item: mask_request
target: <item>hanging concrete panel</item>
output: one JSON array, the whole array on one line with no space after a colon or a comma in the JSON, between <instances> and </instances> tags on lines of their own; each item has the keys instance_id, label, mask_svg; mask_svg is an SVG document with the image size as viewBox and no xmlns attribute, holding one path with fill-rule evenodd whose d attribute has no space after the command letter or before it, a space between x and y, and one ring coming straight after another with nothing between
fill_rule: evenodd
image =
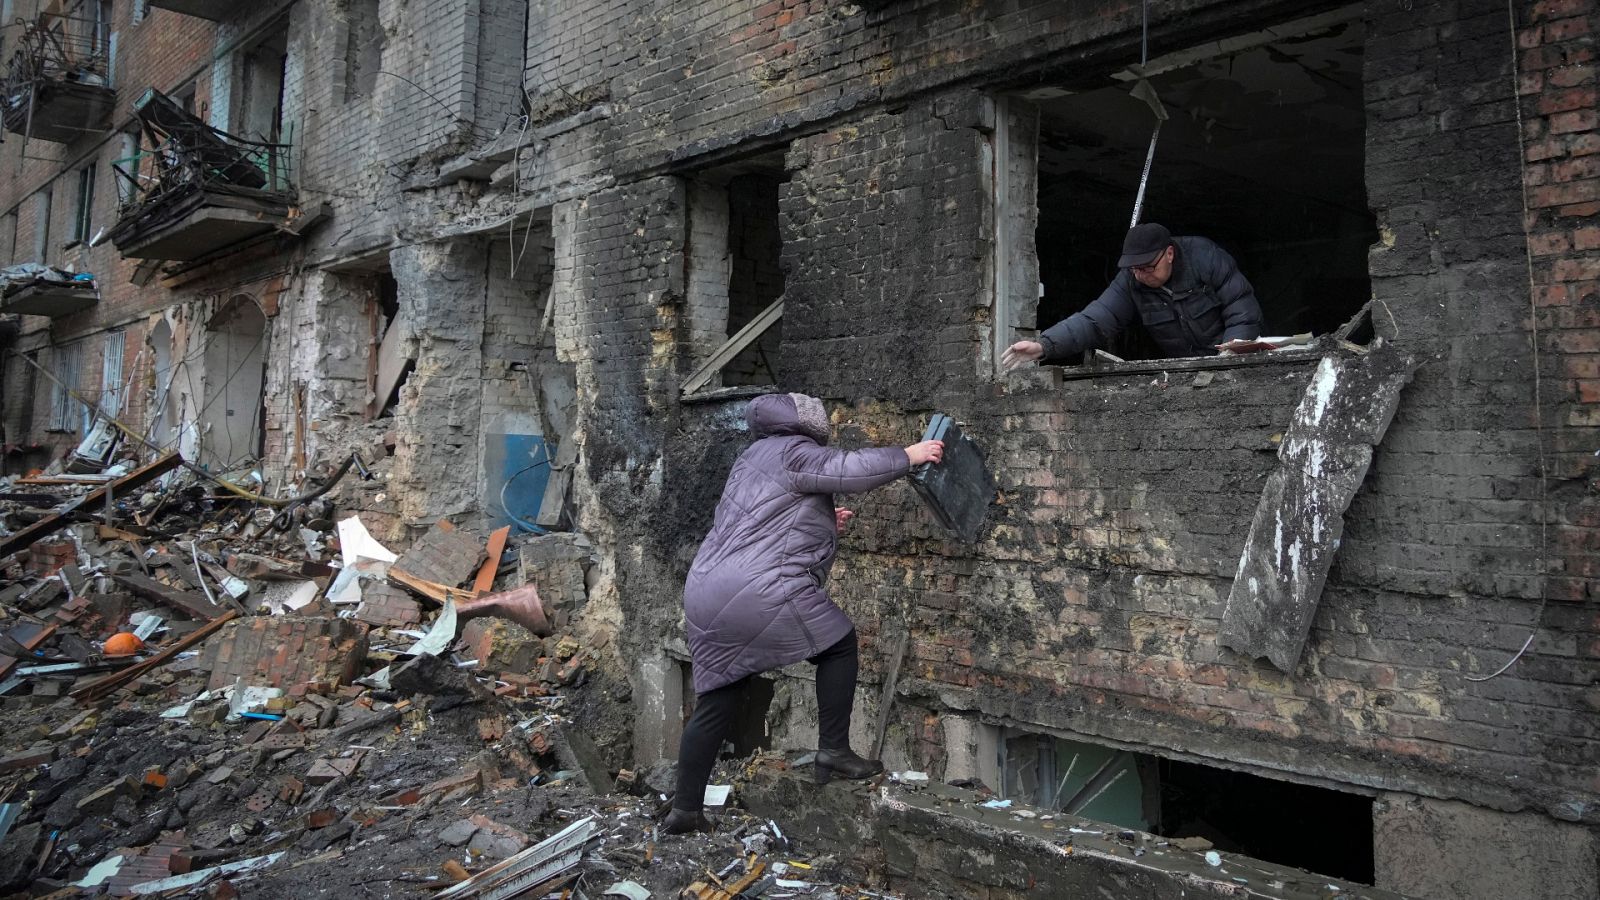
<instances>
[{"instance_id":1,"label":"hanging concrete panel","mask_svg":"<svg viewBox=\"0 0 1600 900\"><path fill-rule=\"evenodd\" d=\"M1362 355L1325 357L1309 384L1279 448L1280 465L1263 490L1223 614L1220 645L1253 658L1265 657L1281 671L1291 672L1298 661L1343 530L1343 516L1370 467L1373 449L1381 440L1397 408L1401 389L1410 381L1419 361L1411 355L1379 346Z\"/></svg>"}]
</instances>

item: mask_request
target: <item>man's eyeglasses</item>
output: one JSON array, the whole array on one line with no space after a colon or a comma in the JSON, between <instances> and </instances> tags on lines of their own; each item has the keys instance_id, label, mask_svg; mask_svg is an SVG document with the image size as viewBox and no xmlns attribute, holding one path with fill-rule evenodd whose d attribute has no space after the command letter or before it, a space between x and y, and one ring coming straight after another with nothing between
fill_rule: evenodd
<instances>
[{"instance_id":1,"label":"man's eyeglasses","mask_svg":"<svg viewBox=\"0 0 1600 900\"><path fill-rule=\"evenodd\" d=\"M1136 274L1148 274L1153 273L1156 269L1165 259L1166 254L1164 250L1161 255L1157 256L1154 260L1146 264L1131 266L1129 270Z\"/></svg>"}]
</instances>

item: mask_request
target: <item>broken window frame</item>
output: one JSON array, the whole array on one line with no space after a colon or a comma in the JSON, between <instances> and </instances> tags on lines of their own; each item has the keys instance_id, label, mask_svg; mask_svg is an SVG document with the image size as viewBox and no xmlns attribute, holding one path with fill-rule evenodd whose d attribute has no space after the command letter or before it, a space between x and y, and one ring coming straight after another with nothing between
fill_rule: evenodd
<instances>
[{"instance_id":1,"label":"broken window frame","mask_svg":"<svg viewBox=\"0 0 1600 900\"><path fill-rule=\"evenodd\" d=\"M1014 341L1031 339L1056 322L1041 324L1037 317L1038 302L1044 291L1037 250L1031 228L1022 242L1007 234L1006 221L1011 216L1004 203L1014 148L1011 107L1025 98L993 93L994 126L984 147L990 158L986 168L994 230L990 258L992 271L990 360L985 368L996 380L1004 380L1007 374L1001 366L1001 355ZM1086 351L1079 362L1059 361L1039 364L1064 380L1196 370L1241 368L1260 365L1296 365L1315 361L1350 340L1358 321L1368 314L1365 305L1337 330L1314 336L1309 344L1236 356L1198 356L1124 360L1103 350ZM1362 4L1350 3L1326 11L1293 17L1270 26L1189 46L1151 58L1138 75L1132 68L1104 74L1124 85L1138 77L1153 76L1223 56L1231 56L1276 40L1296 37L1363 17ZM1034 202L1032 224L1037 228L1038 147L1042 141L1036 132L1030 145L1024 138L1023 149L1032 153ZM1018 293L1030 273L1038 292L1023 312ZM1020 244L1030 247L1019 262L1013 256Z\"/></svg>"}]
</instances>

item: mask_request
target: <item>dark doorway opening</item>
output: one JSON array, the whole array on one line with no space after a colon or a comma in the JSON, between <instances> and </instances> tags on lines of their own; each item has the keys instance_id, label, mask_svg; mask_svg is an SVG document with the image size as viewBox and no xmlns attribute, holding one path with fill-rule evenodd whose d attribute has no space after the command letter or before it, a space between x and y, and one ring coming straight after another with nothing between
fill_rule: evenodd
<instances>
[{"instance_id":1,"label":"dark doorway opening","mask_svg":"<svg viewBox=\"0 0 1600 900\"><path fill-rule=\"evenodd\" d=\"M1290 28L1218 42L1213 56L1197 51L1152 60L1152 83L1170 115L1161 130L1140 221L1165 224L1175 235L1204 235L1228 250L1253 285L1264 313L1264 335L1329 334L1354 314L1371 295L1366 253L1378 235L1364 187L1363 27L1358 9L1308 19L1301 34ZM1037 325L1045 329L1096 299L1115 275L1122 237L1127 230L1155 118L1149 106L1129 95L1132 80L1102 79L1097 82L1033 91L1025 96L1040 108L1037 242L1042 288ZM1160 356L1138 325L1105 349L1126 359Z\"/></svg>"},{"instance_id":2,"label":"dark doorway opening","mask_svg":"<svg viewBox=\"0 0 1600 900\"><path fill-rule=\"evenodd\" d=\"M744 758L759 750L771 749L772 744L766 721L768 712L775 696L775 681L756 675L747 679L741 702L717 758ZM697 698L692 685L692 663L680 660L677 667L681 680L683 724L686 726L695 709Z\"/></svg>"}]
</instances>

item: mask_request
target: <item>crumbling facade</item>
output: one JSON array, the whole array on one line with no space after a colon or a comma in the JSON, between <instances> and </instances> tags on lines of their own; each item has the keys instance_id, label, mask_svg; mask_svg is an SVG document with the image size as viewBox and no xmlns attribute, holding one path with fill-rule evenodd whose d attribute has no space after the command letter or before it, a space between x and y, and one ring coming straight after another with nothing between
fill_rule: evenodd
<instances>
[{"instance_id":1,"label":"crumbling facade","mask_svg":"<svg viewBox=\"0 0 1600 900\"><path fill-rule=\"evenodd\" d=\"M892 765L985 782L1030 803L1057 804L1094 776L1118 780L1122 815L1148 830L1191 825L1257 854L1304 824L1257 809L1254 823L1224 824L1225 810L1304 788L1292 804L1339 811L1336 874L1419 897L1595 896L1600 811L1594 477L1600 264L1593 0L1428 3L1134 2L969 4L940 0L670 4L485 0L307 0L249 5L170 0L23 3L5 31L8 50L59 14L108 65L72 82L115 92L99 122L77 105L48 131L49 92L7 122L0 230L9 258L93 273L98 303L19 318L3 374L8 472L40 465L80 444L90 419L25 356L156 442L217 471L254 467L270 491L294 492L356 452L380 477L341 485L338 501L386 540L406 541L442 518L584 531L599 550L582 620L615 662L610 698L633 722L632 759L671 758L687 700L679 589L742 436L742 401L764 390L806 391L829 402L841 444L911 443L933 411L954 415L983 447L1000 491L978 542L957 542L902 488L863 497L834 573L833 595L858 623L866 667L855 727ZM1250 357L1152 361L1131 341L1114 361L1002 374L999 351L1093 298L1128 220L1149 143L1155 147L1144 217L1227 245L1258 287L1272 334L1319 334L1313 347ZM230 151L242 174L209 158L197 207L131 223L171 154ZM805 670L778 676L757 745L804 748L815 733ZM1154 139L1151 110L1127 94L1139 78L1152 82L1172 116ZM1340 389L1332 372L1379 370L1381 390ZM1320 866L1290 845L1276 862ZM148 88L182 112L157 116ZM1310 447L1340 447L1324 469ZM1284 579L1278 593L1239 576Z\"/></svg>"}]
</instances>

